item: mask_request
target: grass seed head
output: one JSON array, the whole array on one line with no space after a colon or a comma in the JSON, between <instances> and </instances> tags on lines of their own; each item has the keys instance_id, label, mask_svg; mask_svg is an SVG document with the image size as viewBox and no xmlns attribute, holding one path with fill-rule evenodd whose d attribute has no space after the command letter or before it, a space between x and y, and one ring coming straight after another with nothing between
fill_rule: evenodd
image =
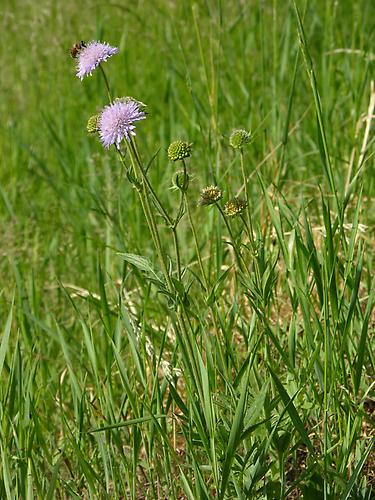
<instances>
[{"instance_id":1,"label":"grass seed head","mask_svg":"<svg viewBox=\"0 0 375 500\"><path fill-rule=\"evenodd\" d=\"M183 159L191 156L192 149L191 147L192 145L185 142L181 140L178 140L173 142L169 145L167 153L170 160L173 161L183 160Z\"/></svg>"}]
</instances>

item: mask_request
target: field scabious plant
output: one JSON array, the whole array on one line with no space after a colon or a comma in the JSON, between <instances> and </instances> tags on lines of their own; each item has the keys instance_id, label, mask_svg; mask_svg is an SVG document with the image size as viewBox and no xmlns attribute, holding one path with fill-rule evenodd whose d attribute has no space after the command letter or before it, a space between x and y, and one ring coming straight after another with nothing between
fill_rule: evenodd
<instances>
[{"instance_id":1,"label":"field scabious plant","mask_svg":"<svg viewBox=\"0 0 375 500\"><path fill-rule=\"evenodd\" d=\"M132 422L153 421L153 433L160 434L169 463L167 475L177 474L182 478L180 487L189 498L256 498L283 498L297 491L331 498L334 491L345 491L332 485L333 469L328 462L332 445L329 435L329 401L333 388L333 364L345 362L343 358L336 359L331 347L336 341L328 336L328 323L338 320L339 311L335 270L334 243L328 205L323 201L325 228L331 241L327 245L328 261L320 263L316 260L317 251L306 214L303 223L281 200L276 208L260 173L256 173L284 261L269 246L268 231L257 222L254 226L249 190L249 173L246 168L245 148L254 140L250 132L237 128L230 134L229 144L240 158L241 191L245 190L245 200L238 195L230 198L222 206L223 192L216 184L202 188L197 207L215 207L226 228L229 238L219 253L228 245L234 260L214 282L202 256L199 230L189 204L190 177L187 161L192 155L192 144L181 140L172 141L166 153L170 161L181 164L182 169L175 172L173 183L181 197L176 214L172 215L153 185L149 175L150 164L144 165L136 140L136 122L146 119L145 105L131 97L113 99L109 82L101 64L119 51L106 44L92 42L78 51L78 77L82 78L99 67L110 99L100 113L89 118L87 132L97 135L105 149L114 147L128 179L136 190L159 263L159 271L144 257L136 254L119 252L120 256L153 288L166 299L167 310L165 329L169 323L176 345L166 360L162 345L157 355L151 341L146 338L150 369L141 371L146 391L152 391L146 398L127 379L122 351L115 350L116 362L121 374L129 407L128 420L100 425L94 432L114 432ZM302 343L314 352L308 366L315 370L316 381L309 375L307 379L323 397L322 422L317 414L302 422L294 402L301 396L302 387L295 390L299 375L296 369L296 321L299 306L303 310L307 339ZM285 350L271 319L276 299L275 290L282 271L293 284L289 289L292 310L288 335L289 353ZM235 287L234 298L238 293L247 298L241 304L236 297L237 319L244 329L242 342L235 342L225 316L228 305L221 292L227 287ZM186 215L192 235L200 276L182 261L187 253L181 251L180 238ZM309 317L318 313L306 294L309 290L318 294L323 308L323 326L313 333ZM294 393L291 397L270 359L277 353L288 372ZM308 475L299 469L298 458L290 458L304 449L309 455ZM291 263L290 251L297 244L301 260L297 269ZM141 414L137 398L153 399L158 394L156 407L145 405ZM154 438L140 429L137 434L147 450ZM183 442L185 461L176 457L176 437ZM281 215L292 230L293 238L287 245ZM262 385L257 381L260 371L268 371L271 379ZM325 312L324 279L332 305ZM131 480L133 497L137 492L136 465ZM178 498L179 488L170 484L167 495ZM134 443L135 462L140 468L140 447ZM321 363L313 344L324 348L324 359ZM139 338L132 348L139 364ZM307 273L312 264L313 275L306 289ZM288 459L297 470L293 476L288 469ZM118 317L122 320L126 310L124 303ZM164 382L159 381L158 368L164 375ZM342 213L337 220L338 228L342 223ZM200 308L206 310L205 317L200 316ZM346 350L341 340L341 355ZM148 457L150 467L155 458ZM321 266L328 267L321 275ZM109 321L109 336L113 327ZM368 446L364 457L371 452ZM166 233L172 239L169 245Z\"/></svg>"},{"instance_id":2,"label":"field scabious plant","mask_svg":"<svg viewBox=\"0 0 375 500\"><path fill-rule=\"evenodd\" d=\"M303 476L288 484L286 479L287 453L293 431L285 419L287 414L299 438L293 446L297 449L303 445L310 454L314 470L322 472L324 497L335 490L329 484L326 458L319 460L319 435L302 422L293 402L299 391L291 398L267 359L277 351L294 377L298 377L294 367L296 332L291 333L291 352L287 355L270 322L270 312L274 301L273 290L278 280L278 256L266 249L266 242L259 226L254 229L244 151L252 139L251 132L237 128L230 134L229 144L239 154L242 180L246 199L235 196L221 205L223 193L215 184L202 189L197 206L215 206L227 229L236 266L225 271L213 287L202 257L199 236L189 204L189 175L186 161L192 154L192 145L182 140L175 140L168 147L167 156L173 162L181 162L183 169L175 173L174 184L180 194L180 203L176 216L171 215L160 199L148 176L148 167L144 167L136 141L135 123L146 118L143 104L130 97L112 100L110 86L101 64L118 50L94 41L79 53L79 76L88 74L97 67L101 69L110 102L99 114L89 119L88 128L89 133L97 133L104 148L114 146L130 181L136 189L147 225L159 260L161 275L149 265L143 257L135 254L121 254L124 260L143 273L145 278L168 300L168 318L177 341L173 358L180 361L180 369L171 367L160 351L158 363L164 374L170 393L163 396L179 408L183 419L179 425L189 463L195 464L193 477L175 462L183 479L182 487L186 494L201 498L213 495L223 499L232 489L240 497L256 496L261 477L267 482L265 490L267 496L284 498L287 490L291 493ZM247 347L238 345L239 352L234 354L233 345L223 325L219 290L228 286L232 272L238 289L242 289L261 325L256 331L253 315L251 330L245 337ZM252 375L261 344L264 345L264 368L268 368L278 396L267 406L265 397L269 390L266 383L250 405ZM187 213L201 276L186 277L190 269L183 264L179 238L180 223ZM258 177L281 248L288 260L280 219L265 188L264 180L258 171ZM229 396L237 385L240 391L231 417L230 406L219 415L215 402L218 390L222 390ZM311 361L323 386L325 405L328 405L328 378L330 367L326 364L329 348L324 340L325 361L324 368L318 360ZM200 318L190 290L198 285L209 312L207 318ZM271 463L267 466L262 463L272 452L273 447L279 460L279 483L272 482ZM168 254L166 240L161 235L156 217L161 217L173 241L174 256ZM167 442L171 443L168 426L157 423L159 418L150 407L147 419L152 418ZM265 409L265 420L251 418L259 397ZM251 433L264 425L269 434L265 440L251 439ZM327 420L323 432L324 454L328 453ZM293 222L295 236L303 247L303 235ZM197 433L202 450L197 452L191 436ZM127 386L127 396L130 402L138 394ZM284 403L284 411L275 415L278 399ZM318 492L320 487L313 482L305 490ZM233 226L230 220L240 215L241 226ZM295 270L286 268L285 272L298 281ZM249 311L244 308L240 313L243 322ZM125 422L111 425L112 430L121 427ZM154 359L155 354L152 345L148 350ZM185 381L183 390L178 384L179 379ZM208 460L207 473L201 467ZM121 148L121 143L125 143L127 155ZM104 425L96 431L109 429ZM318 292L321 285L316 281Z\"/></svg>"},{"instance_id":3,"label":"field scabious plant","mask_svg":"<svg viewBox=\"0 0 375 500\"><path fill-rule=\"evenodd\" d=\"M48 0L25 0L20 10L17 2L8 2L1 16L5 46L18 48L1 53L6 99L0 100L3 126L0 130L0 227L2 232L0 310L3 315L0 348L0 498L197 499L371 499L374 482L374 235L373 129L375 105L375 89L372 79L371 2L309 2L301 15L299 6L283 2L163 2L98 3L81 13L78 3L67 0L63 9ZM90 40L111 36L111 45L98 41L76 43L68 53L72 37L91 29Z\"/></svg>"}]
</instances>

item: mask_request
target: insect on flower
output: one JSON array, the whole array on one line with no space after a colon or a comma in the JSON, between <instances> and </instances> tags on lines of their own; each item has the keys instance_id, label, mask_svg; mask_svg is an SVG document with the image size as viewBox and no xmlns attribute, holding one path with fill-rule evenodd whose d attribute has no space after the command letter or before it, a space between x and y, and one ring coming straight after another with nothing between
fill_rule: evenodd
<instances>
[{"instance_id":1,"label":"insect on flower","mask_svg":"<svg viewBox=\"0 0 375 500\"><path fill-rule=\"evenodd\" d=\"M92 41L87 43L76 44L73 48L73 52L74 56L77 60L77 69L76 76L82 80L86 76L91 75L94 70L102 63L106 61L120 50L116 47L112 47L108 44L97 41ZM80 48L78 50L77 44Z\"/></svg>"},{"instance_id":2,"label":"insect on flower","mask_svg":"<svg viewBox=\"0 0 375 500\"><path fill-rule=\"evenodd\" d=\"M72 58L77 58L78 55L81 50L85 47L86 47L86 42L85 44L84 40L73 45L70 49L70 54Z\"/></svg>"}]
</instances>

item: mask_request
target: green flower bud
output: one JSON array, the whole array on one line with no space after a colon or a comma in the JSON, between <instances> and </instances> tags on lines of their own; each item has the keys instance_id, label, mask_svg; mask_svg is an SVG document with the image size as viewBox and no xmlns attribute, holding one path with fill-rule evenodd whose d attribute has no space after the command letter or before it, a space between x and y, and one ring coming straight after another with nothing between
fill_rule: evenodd
<instances>
[{"instance_id":1,"label":"green flower bud","mask_svg":"<svg viewBox=\"0 0 375 500\"><path fill-rule=\"evenodd\" d=\"M177 171L174 175L172 179L173 186L185 192L188 188L189 184L189 176L186 172L182 171Z\"/></svg>"},{"instance_id":2,"label":"green flower bud","mask_svg":"<svg viewBox=\"0 0 375 500\"><path fill-rule=\"evenodd\" d=\"M242 213L245 209L247 206L247 202L244 200L237 198L233 198L226 203L224 207L224 212L227 216L232 217Z\"/></svg>"},{"instance_id":3,"label":"green flower bud","mask_svg":"<svg viewBox=\"0 0 375 500\"><path fill-rule=\"evenodd\" d=\"M189 144L181 140L178 140L173 142L169 145L167 153L170 160L175 161L181 160L190 156L191 154L191 144Z\"/></svg>"},{"instance_id":4,"label":"green flower bud","mask_svg":"<svg viewBox=\"0 0 375 500\"><path fill-rule=\"evenodd\" d=\"M251 133L246 131L242 129L235 129L231 134L229 140L230 145L235 149L239 149L246 145L246 144L250 142L251 134Z\"/></svg>"},{"instance_id":5,"label":"green flower bud","mask_svg":"<svg viewBox=\"0 0 375 500\"><path fill-rule=\"evenodd\" d=\"M203 206L214 204L222 198L222 191L216 186L212 185L202 189L199 200L198 201L198 205Z\"/></svg>"},{"instance_id":6,"label":"green flower bud","mask_svg":"<svg viewBox=\"0 0 375 500\"><path fill-rule=\"evenodd\" d=\"M89 134L93 134L97 132L98 132L98 122L100 115L98 114L96 115L94 115L89 118L87 124L87 131Z\"/></svg>"}]
</instances>

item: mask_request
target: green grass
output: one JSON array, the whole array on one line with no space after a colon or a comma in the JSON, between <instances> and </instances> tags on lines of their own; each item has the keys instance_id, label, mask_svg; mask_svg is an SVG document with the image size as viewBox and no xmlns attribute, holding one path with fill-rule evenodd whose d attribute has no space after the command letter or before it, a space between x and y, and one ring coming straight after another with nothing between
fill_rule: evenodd
<instances>
[{"instance_id":1,"label":"green grass","mask_svg":"<svg viewBox=\"0 0 375 500\"><path fill-rule=\"evenodd\" d=\"M154 1L99 3L4 0L0 6L2 39L2 98L0 102L0 228L1 232L0 289L0 498L244 499L248 498L371 499L374 485L374 367L375 295L373 257L375 248L374 75L374 6L367 0L332 2L230 1L182 2ZM107 104L106 88L99 72L81 82L76 78L68 47L80 40L101 39L121 48L104 66L114 96L132 96L147 104L148 119L137 123L137 144L145 166L153 158L146 175L158 201L144 182L140 192L148 220L126 171L142 175L127 153L124 168L114 150L104 151L96 137L86 135L86 120ZM249 209L241 216L226 219L216 206L197 207L201 189L214 183L222 188L224 202L236 195L249 198ZM186 162L190 180L187 193L171 188L174 175L183 165L167 160L168 143L178 138L193 143L193 154ZM252 130L251 142L240 153L229 146L230 132L239 127ZM172 219L183 216L171 230L164 215Z\"/></svg>"}]
</instances>

